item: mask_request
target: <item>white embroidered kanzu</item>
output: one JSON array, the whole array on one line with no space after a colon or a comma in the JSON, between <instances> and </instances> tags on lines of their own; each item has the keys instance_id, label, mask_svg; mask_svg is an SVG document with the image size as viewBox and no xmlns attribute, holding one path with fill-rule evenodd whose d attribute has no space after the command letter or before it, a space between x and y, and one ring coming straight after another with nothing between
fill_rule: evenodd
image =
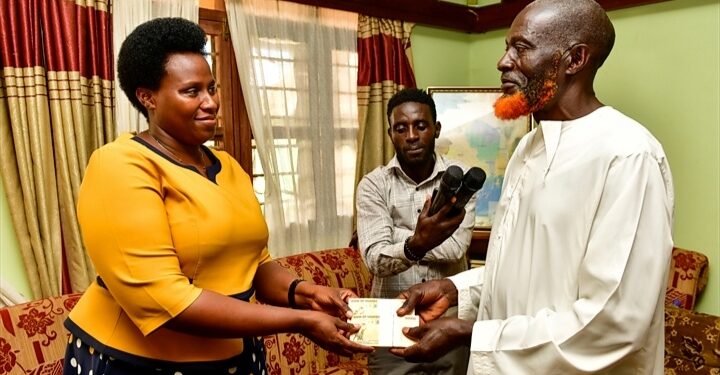
<instances>
[{"instance_id":1,"label":"white embroidered kanzu","mask_svg":"<svg viewBox=\"0 0 720 375\"><path fill-rule=\"evenodd\" d=\"M610 107L603 107L582 118L563 122L543 122L522 140L508 166L491 236L486 270L474 269L450 278L459 289L459 314L461 318L474 320L469 374L663 374L664 326L663 305L667 273L672 246L673 190L671 173L662 147L644 127Z\"/></svg>"}]
</instances>

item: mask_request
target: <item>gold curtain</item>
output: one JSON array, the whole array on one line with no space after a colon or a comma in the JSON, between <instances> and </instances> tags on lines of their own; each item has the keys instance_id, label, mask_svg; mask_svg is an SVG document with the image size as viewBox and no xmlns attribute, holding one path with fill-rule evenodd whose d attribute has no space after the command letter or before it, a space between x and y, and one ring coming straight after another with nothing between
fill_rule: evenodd
<instances>
[{"instance_id":1,"label":"gold curtain","mask_svg":"<svg viewBox=\"0 0 720 375\"><path fill-rule=\"evenodd\" d=\"M3 66L0 81L0 167L15 230L35 299L84 290L96 274L83 248L75 211L77 195L84 170L91 152L111 139L114 132L113 112L111 29L107 1L91 1L48 0L43 2L20 0L11 6L4 2L0 7L0 29L4 48L1 53ZM69 280L63 280L63 264L65 260Z\"/></svg>"},{"instance_id":2,"label":"gold curtain","mask_svg":"<svg viewBox=\"0 0 720 375\"><path fill-rule=\"evenodd\" d=\"M358 112L359 122L358 145L358 155L356 167L355 186L361 178L375 168L388 162L393 156L395 151L387 132L388 124L386 112L389 99L398 91L407 87L416 87L412 64L410 41L410 34L414 24L401 21L383 19L360 15L358 31Z\"/></svg>"}]
</instances>

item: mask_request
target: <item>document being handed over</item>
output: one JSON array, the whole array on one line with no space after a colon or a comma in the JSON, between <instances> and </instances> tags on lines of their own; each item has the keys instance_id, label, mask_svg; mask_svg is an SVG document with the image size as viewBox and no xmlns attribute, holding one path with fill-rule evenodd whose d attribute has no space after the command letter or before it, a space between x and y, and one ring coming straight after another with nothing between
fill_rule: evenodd
<instances>
[{"instance_id":1,"label":"document being handed over","mask_svg":"<svg viewBox=\"0 0 720 375\"><path fill-rule=\"evenodd\" d=\"M360 326L360 330L356 333L350 336L350 340L359 343L370 346L381 347L405 347L413 345L415 343L405 336L402 332L403 327L417 327L419 324L419 316L412 314L401 317L397 316L396 310L403 304L404 300L398 299L356 298L349 298L348 305L353 312L353 316L349 322Z\"/></svg>"}]
</instances>

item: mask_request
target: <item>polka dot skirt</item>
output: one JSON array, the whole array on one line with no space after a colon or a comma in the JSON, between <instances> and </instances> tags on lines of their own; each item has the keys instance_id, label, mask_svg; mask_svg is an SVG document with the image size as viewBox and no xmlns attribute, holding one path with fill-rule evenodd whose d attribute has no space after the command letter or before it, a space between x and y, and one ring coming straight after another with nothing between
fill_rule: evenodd
<instances>
[{"instance_id":1,"label":"polka dot skirt","mask_svg":"<svg viewBox=\"0 0 720 375\"><path fill-rule=\"evenodd\" d=\"M63 375L191 375L219 374L260 375L266 375L265 354L262 339L252 338L245 339L245 350L237 359L233 366L219 368L214 366L205 370L195 370L189 371L172 368L172 364L162 368L153 368L139 365L109 356L99 352L78 338L71 335L68 344L66 351L63 371Z\"/></svg>"}]
</instances>

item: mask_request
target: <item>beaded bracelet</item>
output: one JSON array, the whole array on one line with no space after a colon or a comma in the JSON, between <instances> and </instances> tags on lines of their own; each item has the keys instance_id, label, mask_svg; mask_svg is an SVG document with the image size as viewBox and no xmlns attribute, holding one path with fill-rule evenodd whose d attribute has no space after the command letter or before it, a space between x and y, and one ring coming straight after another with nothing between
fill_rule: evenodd
<instances>
[{"instance_id":1,"label":"beaded bracelet","mask_svg":"<svg viewBox=\"0 0 720 375\"><path fill-rule=\"evenodd\" d=\"M409 241L411 237L407 237L404 243L403 251L404 249L404 254L409 260L413 262L417 262L423 259L424 257L424 253L421 257L413 253L410 249L409 245Z\"/></svg>"},{"instance_id":2,"label":"beaded bracelet","mask_svg":"<svg viewBox=\"0 0 720 375\"><path fill-rule=\"evenodd\" d=\"M295 297L295 293L297 285L301 282L306 281L302 279L296 279L291 282L291 283L288 290L288 304L290 308L296 309L298 308L296 304Z\"/></svg>"}]
</instances>

